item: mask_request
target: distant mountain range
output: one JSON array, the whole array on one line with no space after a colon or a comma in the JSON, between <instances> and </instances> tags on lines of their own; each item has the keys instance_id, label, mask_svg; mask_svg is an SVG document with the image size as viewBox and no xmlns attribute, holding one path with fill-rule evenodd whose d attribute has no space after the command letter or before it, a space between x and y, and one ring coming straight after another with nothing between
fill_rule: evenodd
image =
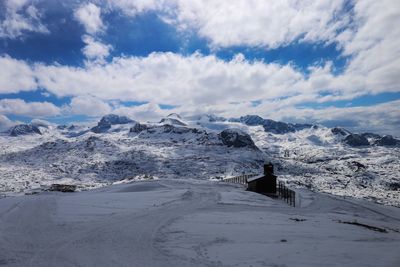
<instances>
[{"instance_id":1,"label":"distant mountain range","mask_svg":"<svg viewBox=\"0 0 400 267\"><path fill-rule=\"evenodd\" d=\"M248 115L237 118L228 119L208 114L188 117L192 121L204 122L204 121L212 123L219 122L226 122L241 123L250 126L262 126L265 132L277 134L285 134L312 128L316 129L321 126L310 124L296 124L277 121L269 119L265 119L257 115ZM369 133L361 133L359 134L353 133L343 128L336 127L331 129L332 133L338 136L342 136L344 143L354 147L374 145L383 146L396 146L400 145L400 140L388 135L380 136L379 134ZM111 129L113 125L119 125L136 123L136 121L125 116L121 116L113 114L109 114L101 118L101 119L96 126L90 129L93 133L105 133ZM40 130L37 125L27 124L20 124L9 129L8 133L12 136L16 136L30 134L41 134ZM178 114L171 114L165 118L161 119L160 124L166 124L176 126L189 126ZM58 129L63 130L67 129L71 130L74 126L60 125Z\"/></svg>"}]
</instances>

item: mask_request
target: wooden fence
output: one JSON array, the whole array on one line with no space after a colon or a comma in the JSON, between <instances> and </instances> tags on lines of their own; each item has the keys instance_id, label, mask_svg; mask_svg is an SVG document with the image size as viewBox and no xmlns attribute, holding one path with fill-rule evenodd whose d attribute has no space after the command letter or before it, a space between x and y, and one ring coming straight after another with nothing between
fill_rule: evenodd
<instances>
[{"instance_id":1,"label":"wooden fence","mask_svg":"<svg viewBox=\"0 0 400 267\"><path fill-rule=\"evenodd\" d=\"M295 191L292 190L287 187L283 182L279 181L277 191L278 197L283 199L290 205L294 207L296 206L296 202Z\"/></svg>"}]
</instances>

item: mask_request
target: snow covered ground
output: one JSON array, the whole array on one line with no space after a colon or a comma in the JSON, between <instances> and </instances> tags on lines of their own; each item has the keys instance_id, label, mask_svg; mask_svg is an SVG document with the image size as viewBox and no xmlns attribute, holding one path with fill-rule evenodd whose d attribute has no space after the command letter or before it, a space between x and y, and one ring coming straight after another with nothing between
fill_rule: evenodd
<instances>
[{"instance_id":1,"label":"snow covered ground","mask_svg":"<svg viewBox=\"0 0 400 267\"><path fill-rule=\"evenodd\" d=\"M239 185L193 179L161 179L115 185L82 192L70 193L42 192L37 195L0 198L0 265L11 266L375 266L400 266L400 209L355 199L335 197L327 194L316 193L303 189L296 193L301 198L300 207L293 208L280 201L246 191Z\"/></svg>"},{"instance_id":2,"label":"snow covered ground","mask_svg":"<svg viewBox=\"0 0 400 267\"><path fill-rule=\"evenodd\" d=\"M188 177L204 180L229 177L244 173L261 173L264 161L273 161L278 178L286 181L293 187L299 187L342 196L350 196L367 199L380 203L400 207L400 145L388 146L377 145L373 137L369 137L371 145L354 147L344 142L349 133L344 129L332 129L321 126L287 124L263 119L257 116L247 116L233 121L209 115L182 118L175 113L159 122L138 123L126 117L110 116L103 118L96 127L92 125L39 127L41 134L33 133L25 135L11 136L6 133L0 134L0 195L19 195L45 189L53 183L77 184L79 191L109 185L120 180L139 179L143 176L157 178L174 178L178 179ZM240 140L223 139L221 133L226 129L233 129L242 135ZM26 127L17 132L30 129Z\"/></svg>"}]
</instances>

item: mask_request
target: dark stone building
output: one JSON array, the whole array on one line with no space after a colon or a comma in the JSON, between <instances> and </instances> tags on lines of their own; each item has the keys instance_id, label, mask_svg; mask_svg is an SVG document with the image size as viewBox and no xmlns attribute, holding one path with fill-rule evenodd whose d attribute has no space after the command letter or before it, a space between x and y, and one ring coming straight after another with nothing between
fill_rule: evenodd
<instances>
[{"instance_id":1,"label":"dark stone building","mask_svg":"<svg viewBox=\"0 0 400 267\"><path fill-rule=\"evenodd\" d=\"M273 164L271 163L266 163L268 164L264 164L264 174L259 176L257 176L247 179L248 186L248 190L251 191L263 194L271 195L275 195L277 192L277 178L274 174Z\"/></svg>"}]
</instances>

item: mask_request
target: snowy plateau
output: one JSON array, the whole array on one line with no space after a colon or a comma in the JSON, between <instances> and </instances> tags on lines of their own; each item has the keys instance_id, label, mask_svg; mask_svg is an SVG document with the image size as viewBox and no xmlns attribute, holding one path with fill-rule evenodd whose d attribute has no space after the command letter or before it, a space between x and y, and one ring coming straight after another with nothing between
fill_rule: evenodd
<instances>
[{"instance_id":1,"label":"snowy plateau","mask_svg":"<svg viewBox=\"0 0 400 267\"><path fill-rule=\"evenodd\" d=\"M122 116L108 115L104 117L95 125L19 125L0 135L0 194L5 195L23 194L42 190L54 183L76 184L79 189L86 189L107 185L123 180L134 180L146 178L188 178L204 180L216 180L246 173L261 173L264 162L269 161L273 162L279 179L286 182L293 187L299 187L338 195L369 199L376 202L400 207L399 191L400 187L400 141L390 136L380 136L372 133L354 134L342 128L327 128L319 125L291 124L269 120L256 116L247 116L236 119L226 119L210 115L202 115L183 118L176 114L172 114L156 123L142 123Z\"/></svg>"},{"instance_id":2,"label":"snowy plateau","mask_svg":"<svg viewBox=\"0 0 400 267\"><path fill-rule=\"evenodd\" d=\"M156 122L139 122L123 116L108 115L92 125L54 125L43 123L16 126L0 135L0 265L13 266L400 266L400 142L396 137L365 133L354 133L342 128L329 128L319 125L295 124L273 121L253 115L230 119L208 115L185 117L172 114ZM296 192L297 206L293 208L280 200L249 192L241 185L225 183L222 179L246 173L261 173L263 164L268 161L272 162L279 180L284 182ZM51 184L76 185L77 193L50 192Z\"/></svg>"}]
</instances>

